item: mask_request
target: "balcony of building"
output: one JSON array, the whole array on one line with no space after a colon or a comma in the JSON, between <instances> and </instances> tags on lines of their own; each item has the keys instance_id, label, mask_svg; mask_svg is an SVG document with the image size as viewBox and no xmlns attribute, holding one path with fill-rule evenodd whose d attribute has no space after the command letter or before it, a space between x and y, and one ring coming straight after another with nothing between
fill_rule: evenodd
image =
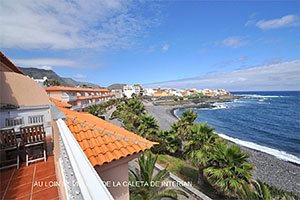
<instances>
[{"instance_id":1,"label":"balcony of building","mask_svg":"<svg viewBox=\"0 0 300 200\"><path fill-rule=\"evenodd\" d=\"M62 100L65 101L76 101L78 97L76 95L72 95L68 93L64 92L63 92L62 96Z\"/></svg>"},{"instance_id":2,"label":"balcony of building","mask_svg":"<svg viewBox=\"0 0 300 200\"><path fill-rule=\"evenodd\" d=\"M0 170L1 185L1 195L2 199L107 199L112 200L112 197L76 140L66 125L64 120L65 116L60 112L56 106L52 104L51 107L52 119L52 135L47 137L47 161L42 160L30 163L26 167L24 152L20 152L21 163L18 169L16 167Z\"/></svg>"}]
</instances>

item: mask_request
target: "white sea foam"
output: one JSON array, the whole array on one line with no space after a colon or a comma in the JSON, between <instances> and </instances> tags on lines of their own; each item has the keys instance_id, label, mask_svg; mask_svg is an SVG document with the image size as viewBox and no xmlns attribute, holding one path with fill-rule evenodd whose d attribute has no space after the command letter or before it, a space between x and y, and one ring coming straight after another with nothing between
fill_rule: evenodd
<instances>
[{"instance_id":1,"label":"white sea foam","mask_svg":"<svg viewBox=\"0 0 300 200\"><path fill-rule=\"evenodd\" d=\"M223 103L214 103L213 105L216 107L210 108L214 110L219 109L225 109L229 108L229 106Z\"/></svg>"},{"instance_id":2,"label":"white sea foam","mask_svg":"<svg viewBox=\"0 0 300 200\"><path fill-rule=\"evenodd\" d=\"M286 153L286 152L274 149L260 145L254 143L241 140L227 136L228 135L220 134L218 133L219 136L224 139L240 145L248 148L263 152L274 156L282 160L292 162L298 164L300 164L300 158L296 156Z\"/></svg>"},{"instance_id":3,"label":"white sea foam","mask_svg":"<svg viewBox=\"0 0 300 200\"><path fill-rule=\"evenodd\" d=\"M273 95L275 96L271 95L241 95L243 96L251 98L274 98L287 97L285 96L277 96Z\"/></svg>"}]
</instances>

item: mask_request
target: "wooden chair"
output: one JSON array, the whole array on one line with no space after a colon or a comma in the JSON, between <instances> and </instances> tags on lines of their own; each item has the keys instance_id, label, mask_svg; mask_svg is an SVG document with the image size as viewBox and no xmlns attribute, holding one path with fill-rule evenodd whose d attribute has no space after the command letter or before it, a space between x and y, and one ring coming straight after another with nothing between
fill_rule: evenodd
<instances>
[{"instance_id":1,"label":"wooden chair","mask_svg":"<svg viewBox=\"0 0 300 200\"><path fill-rule=\"evenodd\" d=\"M43 125L37 125L33 126L21 127L20 129L22 141L22 145L24 145L26 156L26 166L28 166L28 163L33 162L40 160L44 160L45 163L46 161L46 136ZM41 155L44 157L40 157L30 160L29 161L29 156L33 156L34 157L39 155ZM37 155L33 152L36 150L40 151Z\"/></svg>"},{"instance_id":2,"label":"wooden chair","mask_svg":"<svg viewBox=\"0 0 300 200\"><path fill-rule=\"evenodd\" d=\"M0 169L3 169L11 167L17 166L17 170L19 167L19 152L20 142L17 142L16 135L16 134L13 128L11 129L1 129L0 132L0 152L5 152L5 157L7 158L8 154L12 152L16 153L17 154L16 156L16 163L10 164L6 166L0 167ZM1 165L7 163L12 163L15 159L6 159L2 160L0 161Z\"/></svg>"}]
</instances>

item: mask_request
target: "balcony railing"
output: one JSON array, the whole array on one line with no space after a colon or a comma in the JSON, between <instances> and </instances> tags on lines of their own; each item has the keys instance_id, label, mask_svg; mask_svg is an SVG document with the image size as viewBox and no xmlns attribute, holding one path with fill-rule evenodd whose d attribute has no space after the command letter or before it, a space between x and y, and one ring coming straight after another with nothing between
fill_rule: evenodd
<instances>
[{"instance_id":1,"label":"balcony railing","mask_svg":"<svg viewBox=\"0 0 300 200\"><path fill-rule=\"evenodd\" d=\"M60 164L62 171L63 180L67 199L78 199L92 200L94 199L113 200L113 198L95 170L87 158L79 145L75 139L65 123L62 119L58 119L56 123L57 123L60 134Z\"/></svg>"},{"instance_id":2,"label":"balcony railing","mask_svg":"<svg viewBox=\"0 0 300 200\"><path fill-rule=\"evenodd\" d=\"M77 96L62 96L62 99L69 101L73 101L77 100Z\"/></svg>"}]
</instances>

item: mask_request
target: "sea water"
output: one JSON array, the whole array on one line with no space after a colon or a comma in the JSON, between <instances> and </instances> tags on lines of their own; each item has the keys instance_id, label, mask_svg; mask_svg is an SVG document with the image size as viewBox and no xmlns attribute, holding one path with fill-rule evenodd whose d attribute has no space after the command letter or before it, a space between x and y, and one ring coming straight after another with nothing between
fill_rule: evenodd
<instances>
[{"instance_id":1,"label":"sea water","mask_svg":"<svg viewBox=\"0 0 300 200\"><path fill-rule=\"evenodd\" d=\"M190 109L198 112L198 118L195 120L201 123L206 122L215 128L220 137L246 147L270 154L280 159L295 163L300 164L300 91L289 92L286 91L282 92L232 92L236 95L243 95L244 97L228 103L214 103L215 107L211 109ZM187 109L179 109L174 113L178 116Z\"/></svg>"}]
</instances>

